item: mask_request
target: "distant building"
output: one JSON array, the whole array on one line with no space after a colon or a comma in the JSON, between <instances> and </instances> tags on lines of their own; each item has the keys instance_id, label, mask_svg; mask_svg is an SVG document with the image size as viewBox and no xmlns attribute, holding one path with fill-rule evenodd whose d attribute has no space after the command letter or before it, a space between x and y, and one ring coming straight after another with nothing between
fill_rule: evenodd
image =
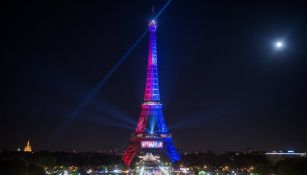
<instances>
[{"instance_id":1,"label":"distant building","mask_svg":"<svg viewBox=\"0 0 307 175\"><path fill-rule=\"evenodd\" d=\"M24 149L24 152L32 152L32 150L29 140L28 140L26 145Z\"/></svg>"},{"instance_id":2,"label":"distant building","mask_svg":"<svg viewBox=\"0 0 307 175\"><path fill-rule=\"evenodd\" d=\"M288 151L280 151L276 152L278 151L274 151L272 152L267 152L266 155L269 156L278 156L293 157L306 157L306 152L302 152Z\"/></svg>"},{"instance_id":3,"label":"distant building","mask_svg":"<svg viewBox=\"0 0 307 175\"><path fill-rule=\"evenodd\" d=\"M247 148L247 153L250 154L254 152L254 149L252 147L248 147L250 148Z\"/></svg>"},{"instance_id":4,"label":"distant building","mask_svg":"<svg viewBox=\"0 0 307 175\"><path fill-rule=\"evenodd\" d=\"M280 151L266 152L265 154L268 159L274 162L275 162L289 158L297 158L306 157L306 152L298 152L291 150L287 151Z\"/></svg>"}]
</instances>

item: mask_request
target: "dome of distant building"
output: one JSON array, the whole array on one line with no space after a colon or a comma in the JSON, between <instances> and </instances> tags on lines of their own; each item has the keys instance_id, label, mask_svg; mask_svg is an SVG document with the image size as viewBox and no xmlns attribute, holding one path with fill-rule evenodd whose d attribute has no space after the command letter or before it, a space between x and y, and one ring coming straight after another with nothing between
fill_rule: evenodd
<instances>
[{"instance_id":1,"label":"dome of distant building","mask_svg":"<svg viewBox=\"0 0 307 175\"><path fill-rule=\"evenodd\" d=\"M24 149L24 152L32 152L32 150L29 140L28 140L26 145Z\"/></svg>"}]
</instances>

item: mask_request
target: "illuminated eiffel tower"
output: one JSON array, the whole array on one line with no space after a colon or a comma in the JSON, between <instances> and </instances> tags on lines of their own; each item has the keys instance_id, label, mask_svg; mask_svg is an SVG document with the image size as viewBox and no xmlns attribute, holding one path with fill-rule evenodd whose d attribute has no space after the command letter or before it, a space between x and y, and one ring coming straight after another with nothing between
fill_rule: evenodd
<instances>
[{"instance_id":1,"label":"illuminated eiffel tower","mask_svg":"<svg viewBox=\"0 0 307 175\"><path fill-rule=\"evenodd\" d=\"M162 105L160 102L158 79L157 54L156 41L156 36L157 24L155 20L150 21L148 26L149 36L149 44L148 61L147 70L146 85L145 90L144 101L141 107L141 114L135 131L131 138L130 143L126 149L122 157L123 162L126 166L130 166L134 158L141 152L145 153L152 152L156 152L163 154L167 156L172 163L176 162L180 160L180 156L177 151L173 144L172 137L169 133L163 116Z\"/></svg>"}]
</instances>

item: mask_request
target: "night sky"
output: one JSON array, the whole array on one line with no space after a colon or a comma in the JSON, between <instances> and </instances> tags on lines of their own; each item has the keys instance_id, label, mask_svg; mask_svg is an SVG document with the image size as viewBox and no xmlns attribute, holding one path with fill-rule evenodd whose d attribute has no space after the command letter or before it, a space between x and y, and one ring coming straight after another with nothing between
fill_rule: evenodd
<instances>
[{"instance_id":1,"label":"night sky","mask_svg":"<svg viewBox=\"0 0 307 175\"><path fill-rule=\"evenodd\" d=\"M173 0L157 20L158 24L158 50L160 91L166 120L177 147L184 150L242 151L249 147L259 150L284 150L288 149L307 150L306 114L307 86L306 20L307 14L303 1L234 0L230 1L185 1ZM31 142L34 150L96 151L108 148L125 148L139 116L144 91L147 60L148 38L147 34L78 116L71 118L72 113L96 86L100 79L106 75L147 28L147 23L152 16L152 4L159 10L167 0L105 1L84 1L67 2L44 1L32 2L1 2L1 94L0 149L14 150L25 145L28 138ZM278 39L284 39L286 48L277 51L273 46L273 42Z\"/></svg>"}]
</instances>

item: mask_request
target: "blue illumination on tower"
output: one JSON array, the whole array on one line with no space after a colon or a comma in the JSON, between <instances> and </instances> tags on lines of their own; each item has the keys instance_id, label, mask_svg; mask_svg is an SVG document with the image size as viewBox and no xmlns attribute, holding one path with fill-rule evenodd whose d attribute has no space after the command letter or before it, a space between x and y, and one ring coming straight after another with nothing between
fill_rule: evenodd
<instances>
[{"instance_id":1,"label":"blue illumination on tower","mask_svg":"<svg viewBox=\"0 0 307 175\"><path fill-rule=\"evenodd\" d=\"M170 161L174 163L180 160L180 156L175 147L172 140L171 134L169 134L168 130L163 114L162 105L160 102L160 97L158 79L158 62L156 42L156 38L157 22L154 20L150 21L148 26L149 36L149 44L148 59L147 70L146 83L144 97L144 101L141 107L141 114L135 131L135 135L131 138L131 142L130 144L124 153L122 159L125 164L129 167L135 155L143 149L158 149L165 152Z\"/></svg>"}]
</instances>

